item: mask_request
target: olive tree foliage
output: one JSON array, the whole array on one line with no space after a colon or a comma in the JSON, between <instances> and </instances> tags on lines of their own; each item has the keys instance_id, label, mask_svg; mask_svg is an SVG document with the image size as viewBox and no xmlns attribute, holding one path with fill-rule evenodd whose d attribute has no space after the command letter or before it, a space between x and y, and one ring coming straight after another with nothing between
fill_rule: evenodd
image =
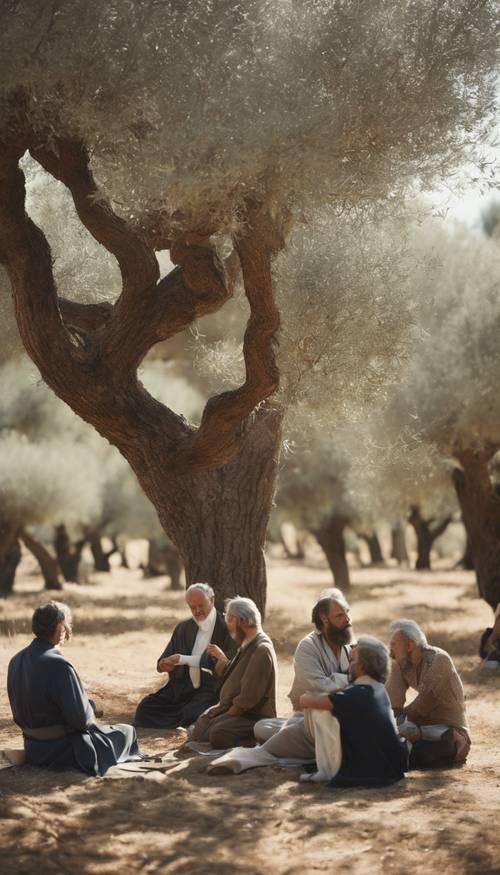
<instances>
[{"instance_id":1,"label":"olive tree foliage","mask_svg":"<svg viewBox=\"0 0 500 875\"><path fill-rule=\"evenodd\" d=\"M494 606L500 599L500 582L498 576L498 559L500 547L500 505L496 496L489 464L500 447L500 406L497 388L500 371L498 352L498 337L500 329L500 250L495 239L456 228L452 231L434 225L422 230L419 246L429 257L436 252L439 258L433 270L424 271L415 276L416 286L430 303L421 313L421 335L404 368L399 383L395 385L378 426L378 435L384 430L387 446L393 445L398 464L415 471L426 453L433 459L446 459L472 549L481 595ZM423 484L415 488L425 490L425 476L416 478Z\"/></svg>"},{"instance_id":2,"label":"olive tree foliage","mask_svg":"<svg viewBox=\"0 0 500 875\"><path fill-rule=\"evenodd\" d=\"M242 530L260 532L244 563L249 593L263 606L262 519L234 526L234 510L221 527L219 511L210 505L227 495L230 479L235 497L242 489L243 472L257 471L254 462L243 462L255 449L262 416L252 412L278 389L279 371L274 348L280 320L273 294L272 260L283 247L296 218L327 203L343 208L396 198L411 184L430 185L481 141L492 113L497 49L494 4L487 0L10 0L0 8L0 48L6 61L0 70L0 261L7 267L22 341L49 387L122 452L157 509L163 526L185 556L189 583L200 575L219 583L219 592L234 585L234 567L222 568L215 555L231 555L219 541L223 530L232 543L241 544ZM231 296L239 269L250 311L242 351L246 374L238 387L208 399L197 427L151 397L137 377L137 369L152 346L171 339L203 315L218 310ZM96 303L72 298L70 284L58 277L44 232L26 212L24 177L19 164L27 150L38 164L70 190L80 222L117 262L121 280L112 304L100 286ZM271 412L263 426L268 447L257 454L274 460L279 424ZM175 269L162 277L155 251L168 250ZM270 505L274 475L262 470L271 494L257 503L261 518ZM201 518L203 512L220 524L209 532ZM258 578L260 593L249 591Z\"/></svg>"},{"instance_id":3,"label":"olive tree foliage","mask_svg":"<svg viewBox=\"0 0 500 875\"><path fill-rule=\"evenodd\" d=\"M18 533L29 527L36 527L35 534L62 522L71 536L86 539L103 535L132 537L159 538L162 532L155 510L142 491L123 457L56 397L41 380L34 366L25 357L9 360L0 369L0 515L4 529ZM169 377L168 370L156 363L144 368L143 379L150 389L168 402L180 403L175 396L181 394L183 403L194 410L199 409L201 402L194 391L179 379Z\"/></svg>"}]
</instances>

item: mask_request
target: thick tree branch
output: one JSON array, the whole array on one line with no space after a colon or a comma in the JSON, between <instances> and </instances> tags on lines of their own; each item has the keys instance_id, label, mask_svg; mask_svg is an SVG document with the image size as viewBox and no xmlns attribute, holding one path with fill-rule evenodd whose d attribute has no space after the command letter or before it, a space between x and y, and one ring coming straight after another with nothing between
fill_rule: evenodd
<instances>
[{"instance_id":1,"label":"thick tree branch","mask_svg":"<svg viewBox=\"0 0 500 875\"><path fill-rule=\"evenodd\" d=\"M63 298L59 298L58 301L61 315L64 322L67 326L83 332L91 332L100 328L108 322L112 312L112 305L107 303L95 304L82 304Z\"/></svg>"},{"instance_id":2,"label":"thick tree branch","mask_svg":"<svg viewBox=\"0 0 500 875\"><path fill-rule=\"evenodd\" d=\"M31 148L31 154L53 177L63 182L71 192L79 218L95 239L116 257L121 272L123 287L122 297L125 301L138 295L142 295L147 288L155 285L159 276L159 268L154 252L141 235L134 230L127 222L115 214L108 200L104 198L95 181L90 166L88 153L84 145L78 140L60 138L55 141L51 150L44 148Z\"/></svg>"},{"instance_id":3,"label":"thick tree branch","mask_svg":"<svg viewBox=\"0 0 500 875\"><path fill-rule=\"evenodd\" d=\"M16 144L0 143L0 259L8 271L12 286L17 320L21 336L27 350L44 377L52 377L52 373L59 375L58 384L62 387L71 379L78 387L80 370L77 353L62 323L53 275L50 248L43 234L25 213L25 184L24 175L17 165L26 145L16 138ZM47 340L50 336L50 350L48 355Z\"/></svg>"},{"instance_id":4,"label":"thick tree branch","mask_svg":"<svg viewBox=\"0 0 500 875\"><path fill-rule=\"evenodd\" d=\"M243 348L246 372L245 383L237 389L223 393L210 399L205 408L199 429L176 453L175 467L194 469L207 466L208 459L211 466L223 465L232 460L238 451L241 437L240 428L243 421L256 406L275 392L279 384L279 375L275 357L275 334L280 325L279 313L274 302L271 267L272 253L282 245L282 241L269 217L255 208L250 211L247 229L234 242L240 261L246 295L250 306L250 316L245 334Z\"/></svg>"}]
</instances>

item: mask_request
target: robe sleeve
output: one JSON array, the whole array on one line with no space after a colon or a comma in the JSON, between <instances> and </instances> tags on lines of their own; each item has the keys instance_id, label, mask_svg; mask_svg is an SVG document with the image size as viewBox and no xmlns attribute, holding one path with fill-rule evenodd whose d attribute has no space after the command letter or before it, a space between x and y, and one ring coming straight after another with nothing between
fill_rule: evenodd
<instances>
[{"instance_id":1,"label":"robe sleeve","mask_svg":"<svg viewBox=\"0 0 500 875\"><path fill-rule=\"evenodd\" d=\"M444 653L437 653L419 686L417 697L413 700L406 710L408 719L418 723L424 721L431 711L435 708L437 703L448 700L452 689L451 678L453 668L450 657Z\"/></svg>"},{"instance_id":2,"label":"robe sleeve","mask_svg":"<svg viewBox=\"0 0 500 875\"><path fill-rule=\"evenodd\" d=\"M329 693L337 689L341 689L347 686L348 682L347 674L335 672L329 676L325 675L325 671L322 665L317 651L314 645L308 639L304 639L297 647L294 657L294 667L296 674L300 675L301 682L305 688L312 692L325 693Z\"/></svg>"},{"instance_id":3,"label":"robe sleeve","mask_svg":"<svg viewBox=\"0 0 500 875\"><path fill-rule=\"evenodd\" d=\"M67 726L77 731L84 731L90 725L95 723L94 714L80 680L74 668L70 663L62 661L54 668L51 676L50 689L51 700L56 704L62 715L62 722Z\"/></svg>"},{"instance_id":4,"label":"robe sleeve","mask_svg":"<svg viewBox=\"0 0 500 875\"><path fill-rule=\"evenodd\" d=\"M157 671L158 669L158 664L160 660L172 655L176 653L181 653L182 651L180 644L180 637L179 627L177 626L174 630L171 638L167 644L164 650L160 656L157 661Z\"/></svg>"},{"instance_id":5,"label":"robe sleeve","mask_svg":"<svg viewBox=\"0 0 500 875\"><path fill-rule=\"evenodd\" d=\"M385 685L391 703L391 707L395 710L402 710L405 704L408 685L397 662L393 660L389 677Z\"/></svg>"},{"instance_id":6,"label":"robe sleeve","mask_svg":"<svg viewBox=\"0 0 500 875\"><path fill-rule=\"evenodd\" d=\"M268 647L258 647L250 660L241 680L240 693L234 699L231 705L232 711L239 714L254 710L262 700L268 691L270 682L275 672L273 657Z\"/></svg>"}]
</instances>

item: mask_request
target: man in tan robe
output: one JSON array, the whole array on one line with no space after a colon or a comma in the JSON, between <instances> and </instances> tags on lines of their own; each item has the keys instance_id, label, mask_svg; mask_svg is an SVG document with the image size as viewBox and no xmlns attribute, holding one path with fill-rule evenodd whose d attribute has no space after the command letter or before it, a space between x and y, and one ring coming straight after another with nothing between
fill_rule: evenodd
<instances>
[{"instance_id":1,"label":"man in tan robe","mask_svg":"<svg viewBox=\"0 0 500 875\"><path fill-rule=\"evenodd\" d=\"M419 768L442 766L465 762L471 744L466 716L463 686L452 660L446 651L430 645L420 627L413 620L401 619L390 624L390 651L393 662L392 669L386 687L399 727L399 732L412 746L410 757L410 767ZM417 692L417 696L409 705L405 706L407 691L411 688Z\"/></svg>"},{"instance_id":2,"label":"man in tan robe","mask_svg":"<svg viewBox=\"0 0 500 875\"><path fill-rule=\"evenodd\" d=\"M196 742L209 742L213 748L222 750L238 746L249 746L255 744L253 729L256 722L263 718L276 716L276 656L272 642L262 630L260 613L252 600L238 597L226 603L226 624L232 638L240 646L236 654L230 661L220 648L212 644L206 648L211 657L217 660L215 672L223 677L218 703L205 711L195 723L191 739Z\"/></svg>"}]
</instances>

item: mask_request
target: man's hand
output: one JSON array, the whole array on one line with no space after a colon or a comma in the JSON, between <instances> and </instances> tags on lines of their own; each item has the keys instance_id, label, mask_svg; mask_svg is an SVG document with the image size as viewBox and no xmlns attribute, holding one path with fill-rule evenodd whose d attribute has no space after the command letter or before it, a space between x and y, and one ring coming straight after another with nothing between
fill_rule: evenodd
<instances>
[{"instance_id":1,"label":"man's hand","mask_svg":"<svg viewBox=\"0 0 500 875\"><path fill-rule=\"evenodd\" d=\"M409 742L414 743L422 738L421 728L417 726L412 728L403 726L398 728L399 735L404 738Z\"/></svg>"},{"instance_id":2,"label":"man's hand","mask_svg":"<svg viewBox=\"0 0 500 875\"><path fill-rule=\"evenodd\" d=\"M159 672L171 672L179 664L180 658L180 654L175 654L168 657L159 660L157 668Z\"/></svg>"},{"instance_id":3,"label":"man's hand","mask_svg":"<svg viewBox=\"0 0 500 875\"><path fill-rule=\"evenodd\" d=\"M299 704L301 710L308 708L326 710L332 710L332 704L328 694L303 693L300 697Z\"/></svg>"},{"instance_id":4,"label":"man's hand","mask_svg":"<svg viewBox=\"0 0 500 875\"><path fill-rule=\"evenodd\" d=\"M207 651L208 655L217 661L221 661L228 662L228 659L224 653L221 648L214 644L209 644L207 647Z\"/></svg>"}]
</instances>

